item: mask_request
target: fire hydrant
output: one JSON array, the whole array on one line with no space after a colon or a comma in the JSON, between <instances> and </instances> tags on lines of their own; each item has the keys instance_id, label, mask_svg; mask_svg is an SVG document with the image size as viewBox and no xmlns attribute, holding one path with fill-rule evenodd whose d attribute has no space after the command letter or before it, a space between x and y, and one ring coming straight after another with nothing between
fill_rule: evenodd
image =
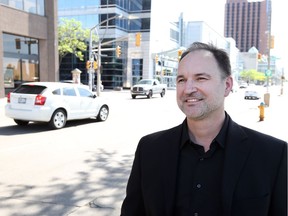
<instances>
[{"instance_id":1,"label":"fire hydrant","mask_svg":"<svg viewBox=\"0 0 288 216\"><path fill-rule=\"evenodd\" d=\"M260 112L259 119L259 121L264 121L264 113L265 105L262 101L258 107Z\"/></svg>"}]
</instances>

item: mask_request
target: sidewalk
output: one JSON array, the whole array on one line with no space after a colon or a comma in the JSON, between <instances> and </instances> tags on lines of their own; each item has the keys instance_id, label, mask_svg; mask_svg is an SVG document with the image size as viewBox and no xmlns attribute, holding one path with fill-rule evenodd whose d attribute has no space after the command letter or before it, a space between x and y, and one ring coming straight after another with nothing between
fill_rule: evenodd
<instances>
[{"instance_id":1,"label":"sidewalk","mask_svg":"<svg viewBox=\"0 0 288 216\"><path fill-rule=\"evenodd\" d=\"M288 121L287 109L288 105L288 94L280 95L280 92L275 91L270 93L270 102L268 107L265 107L264 114L264 121L260 121L260 111L258 107L255 107L249 114L248 118L239 119L240 123L241 123L248 127L256 130L276 137L284 140L288 142L288 135L286 130ZM265 100L259 99L259 104ZM253 120L249 119L253 117Z\"/></svg>"}]
</instances>

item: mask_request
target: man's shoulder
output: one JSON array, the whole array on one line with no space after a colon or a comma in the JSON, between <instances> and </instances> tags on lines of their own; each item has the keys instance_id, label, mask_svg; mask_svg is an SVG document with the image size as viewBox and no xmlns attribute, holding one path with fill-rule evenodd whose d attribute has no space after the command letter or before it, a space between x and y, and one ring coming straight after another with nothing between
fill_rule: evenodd
<instances>
[{"instance_id":1,"label":"man's shoulder","mask_svg":"<svg viewBox=\"0 0 288 216\"><path fill-rule=\"evenodd\" d=\"M142 139L169 139L171 135L172 137L173 135L177 136L180 135L182 130L182 124L178 125L174 127L167 129L163 130L148 134L142 137Z\"/></svg>"},{"instance_id":2,"label":"man's shoulder","mask_svg":"<svg viewBox=\"0 0 288 216\"><path fill-rule=\"evenodd\" d=\"M242 125L238 125L236 122L236 129L238 126L238 130L240 129L241 132L240 132L243 140L245 140L251 144L258 146L262 148L263 148L267 147L268 149L271 148L278 148L276 147L284 148L282 147L287 148L287 142L269 134L264 133L248 127ZM234 125L234 130L235 128L235 123Z\"/></svg>"},{"instance_id":3,"label":"man's shoulder","mask_svg":"<svg viewBox=\"0 0 288 216\"><path fill-rule=\"evenodd\" d=\"M149 146L153 146L153 148L156 147L167 146L167 143L178 143L181 137L182 129L182 124L181 124L174 127L167 129L163 130L148 134L142 137L139 142L140 145L148 147Z\"/></svg>"},{"instance_id":4,"label":"man's shoulder","mask_svg":"<svg viewBox=\"0 0 288 216\"><path fill-rule=\"evenodd\" d=\"M274 136L258 131L254 129L249 128L244 126L240 126L247 135L252 138L255 139L266 141L272 142L271 141L278 143L286 143L285 141L278 138Z\"/></svg>"}]
</instances>

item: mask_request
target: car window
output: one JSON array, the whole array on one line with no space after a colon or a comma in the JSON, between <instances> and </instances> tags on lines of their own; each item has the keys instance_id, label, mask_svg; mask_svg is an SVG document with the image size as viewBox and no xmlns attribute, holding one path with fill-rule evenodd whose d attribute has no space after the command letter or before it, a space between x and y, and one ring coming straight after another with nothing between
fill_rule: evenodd
<instances>
[{"instance_id":1,"label":"car window","mask_svg":"<svg viewBox=\"0 0 288 216\"><path fill-rule=\"evenodd\" d=\"M51 92L53 93L51 94L56 95L61 95L61 90L59 89L57 89Z\"/></svg>"},{"instance_id":2,"label":"car window","mask_svg":"<svg viewBox=\"0 0 288 216\"><path fill-rule=\"evenodd\" d=\"M15 93L31 94L41 94L44 90L45 88L46 90L46 86L30 85L22 85L18 87L14 92Z\"/></svg>"},{"instance_id":3,"label":"car window","mask_svg":"<svg viewBox=\"0 0 288 216\"><path fill-rule=\"evenodd\" d=\"M79 88L78 89L79 93L81 97L91 97L93 94L89 91L87 89Z\"/></svg>"},{"instance_id":4,"label":"car window","mask_svg":"<svg viewBox=\"0 0 288 216\"><path fill-rule=\"evenodd\" d=\"M66 96L76 96L76 93L74 88L72 87L64 87L63 90L63 95Z\"/></svg>"},{"instance_id":5,"label":"car window","mask_svg":"<svg viewBox=\"0 0 288 216\"><path fill-rule=\"evenodd\" d=\"M152 81L150 80L141 80L140 79L139 84L147 84L151 85L152 83Z\"/></svg>"}]
</instances>

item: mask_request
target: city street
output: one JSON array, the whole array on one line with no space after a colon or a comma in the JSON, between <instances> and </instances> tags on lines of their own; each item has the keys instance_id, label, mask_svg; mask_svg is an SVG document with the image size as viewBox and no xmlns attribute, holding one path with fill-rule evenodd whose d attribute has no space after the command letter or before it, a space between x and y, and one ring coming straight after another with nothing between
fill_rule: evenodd
<instances>
[{"instance_id":1,"label":"city street","mask_svg":"<svg viewBox=\"0 0 288 216\"><path fill-rule=\"evenodd\" d=\"M101 97L106 98L110 107L110 114L106 122L97 122L93 119L68 122L65 128L58 130L51 130L44 124L31 123L26 127L18 127L13 120L5 117L4 113L5 99L0 99L0 169L1 173L0 182L0 215L7 216L56 216L69 215L74 216L78 215L93 216L119 216L121 203L125 195L125 189L136 147L139 140L143 135L160 130L169 128L181 123L184 119L184 115L179 111L176 101L176 90L169 90L163 99L158 95L154 95L152 99L141 97L132 100L128 90L118 91L106 90L101 93ZM288 141L287 125L288 119L287 110L288 102L287 89L285 85L284 95L280 95L280 86L272 86L270 90L270 106L266 108L264 121L259 121L259 106L263 99L255 100L244 100L244 90L240 89L235 93L231 93L226 100L226 110L236 122L259 131L269 134ZM262 96L267 88L259 87Z\"/></svg>"}]
</instances>

